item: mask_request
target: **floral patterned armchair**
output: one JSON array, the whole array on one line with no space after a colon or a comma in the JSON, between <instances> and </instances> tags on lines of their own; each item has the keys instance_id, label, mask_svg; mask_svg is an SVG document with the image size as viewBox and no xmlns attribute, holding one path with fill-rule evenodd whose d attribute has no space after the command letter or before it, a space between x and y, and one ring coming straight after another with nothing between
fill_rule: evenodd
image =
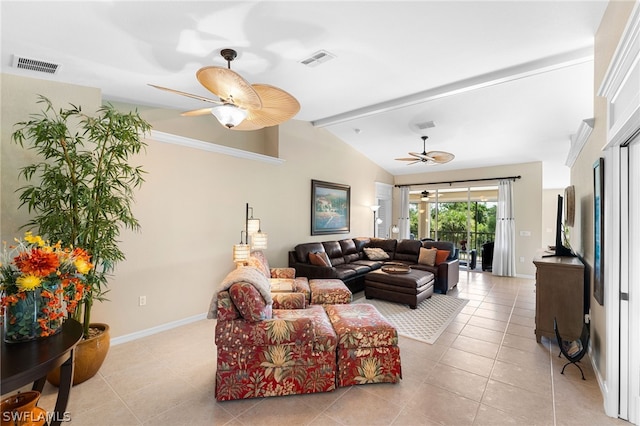
<instances>
[{"instance_id":1,"label":"floral patterned armchair","mask_svg":"<svg viewBox=\"0 0 640 426\"><path fill-rule=\"evenodd\" d=\"M217 321L215 333L215 341L217 348L217 363L215 396L218 401L260 397L333 391L336 385L336 354L337 336L322 306L312 305L305 309L273 309L253 285L245 282L236 282L226 291L219 292L217 298ZM295 293L282 294L284 299Z\"/></svg>"}]
</instances>

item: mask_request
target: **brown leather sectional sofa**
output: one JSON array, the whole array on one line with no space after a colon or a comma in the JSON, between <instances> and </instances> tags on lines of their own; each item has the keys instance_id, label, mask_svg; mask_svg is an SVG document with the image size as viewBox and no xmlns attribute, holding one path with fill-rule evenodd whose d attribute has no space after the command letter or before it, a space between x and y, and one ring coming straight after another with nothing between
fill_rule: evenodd
<instances>
[{"instance_id":1,"label":"brown leather sectional sofa","mask_svg":"<svg viewBox=\"0 0 640 426\"><path fill-rule=\"evenodd\" d=\"M377 269L390 262L407 264L414 268L432 272L435 277L435 291L444 294L457 285L459 278L459 262L457 256L457 250L452 242L434 241L404 240L359 237L336 241L314 242L298 244L293 251L289 251L289 267L296 268L296 276L303 276L309 279L328 278L336 278L342 280L353 293L364 289L364 278L367 273ZM441 250L450 250L449 257L441 264L432 267L418 262L421 247L429 248L435 247ZM390 256L388 260L369 260L363 251L364 247L381 248ZM310 263L309 253L326 253L332 266L317 266Z\"/></svg>"}]
</instances>

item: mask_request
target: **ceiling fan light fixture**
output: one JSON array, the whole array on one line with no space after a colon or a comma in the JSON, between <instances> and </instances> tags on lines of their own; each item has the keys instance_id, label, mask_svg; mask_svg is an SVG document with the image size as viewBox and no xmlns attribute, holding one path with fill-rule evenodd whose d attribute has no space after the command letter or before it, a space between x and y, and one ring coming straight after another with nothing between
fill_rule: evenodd
<instances>
[{"instance_id":1,"label":"ceiling fan light fixture","mask_svg":"<svg viewBox=\"0 0 640 426\"><path fill-rule=\"evenodd\" d=\"M426 191L422 191L421 196L421 201L429 201L429 192L425 190Z\"/></svg>"},{"instance_id":2,"label":"ceiling fan light fixture","mask_svg":"<svg viewBox=\"0 0 640 426\"><path fill-rule=\"evenodd\" d=\"M247 116L248 112L245 110L235 105L229 103L225 103L211 108L210 111L218 120L221 124L230 129L240 124Z\"/></svg>"}]
</instances>

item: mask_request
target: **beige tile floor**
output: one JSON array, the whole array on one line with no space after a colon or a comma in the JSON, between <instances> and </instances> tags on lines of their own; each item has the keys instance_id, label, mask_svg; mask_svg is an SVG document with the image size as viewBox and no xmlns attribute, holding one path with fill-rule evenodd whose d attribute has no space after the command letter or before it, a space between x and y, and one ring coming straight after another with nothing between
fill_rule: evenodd
<instances>
[{"instance_id":1,"label":"beige tile floor","mask_svg":"<svg viewBox=\"0 0 640 426\"><path fill-rule=\"evenodd\" d=\"M73 388L68 409L74 425L322 425L508 425L604 425L627 424L604 415L602 398L589 360L585 358L581 363L587 380L582 382L577 368L571 366L560 376L563 360L557 357L557 345L544 338L541 344L536 343L534 332L535 289L533 280L495 277L488 273L461 271L460 283L452 295L471 300L433 346L407 338L400 338L403 379L399 384L381 384L354 386L329 393L216 403L213 395L216 357L213 341L214 320L204 320L111 348L107 359L97 376ZM41 402L44 409L53 409L56 389L47 384Z\"/></svg>"}]
</instances>

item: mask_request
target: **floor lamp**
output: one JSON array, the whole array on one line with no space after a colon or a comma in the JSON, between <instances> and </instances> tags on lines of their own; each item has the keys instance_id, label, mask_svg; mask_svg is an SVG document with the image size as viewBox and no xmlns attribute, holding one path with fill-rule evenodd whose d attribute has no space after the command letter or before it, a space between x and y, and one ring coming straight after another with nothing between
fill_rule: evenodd
<instances>
[{"instance_id":1,"label":"floor lamp","mask_svg":"<svg viewBox=\"0 0 640 426\"><path fill-rule=\"evenodd\" d=\"M376 229L378 224L382 223L382 220L376 217L376 214L380 207L380 205L372 205L370 207L373 213L373 236L375 239L376 235Z\"/></svg>"}]
</instances>

